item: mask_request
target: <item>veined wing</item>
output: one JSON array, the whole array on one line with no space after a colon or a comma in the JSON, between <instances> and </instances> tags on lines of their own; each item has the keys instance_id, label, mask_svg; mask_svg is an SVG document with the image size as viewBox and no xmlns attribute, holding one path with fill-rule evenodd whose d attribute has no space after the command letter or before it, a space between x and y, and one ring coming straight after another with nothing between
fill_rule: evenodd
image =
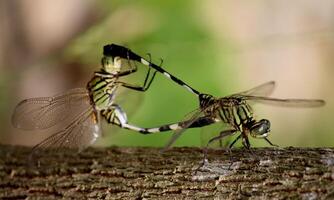
<instances>
[{"instance_id":1,"label":"veined wing","mask_svg":"<svg viewBox=\"0 0 334 200\"><path fill-rule=\"evenodd\" d=\"M186 129L190 127L200 119L204 119L207 118L213 120L209 123L204 124L207 125L216 122L216 119L214 119L210 116L204 116L205 111L211 109L214 104L203 109L200 108L193 111L190 113L195 113L189 117L191 118L185 120L180 123L181 127L181 128L176 130L169 141L168 142L165 146L163 150L163 151L171 147L174 143L181 135ZM195 127L201 127L199 125ZM207 122L208 122L208 120L204 120Z\"/></svg>"},{"instance_id":2,"label":"veined wing","mask_svg":"<svg viewBox=\"0 0 334 200\"><path fill-rule=\"evenodd\" d=\"M22 129L29 130L44 129L49 128L61 122L69 122L83 110L91 106L88 91L84 88L77 88L68 91L68 92L52 97L44 97L27 99L20 102L16 107L14 113L12 117L12 123L14 127Z\"/></svg>"},{"instance_id":3,"label":"veined wing","mask_svg":"<svg viewBox=\"0 0 334 200\"><path fill-rule=\"evenodd\" d=\"M136 91L123 87L118 87L118 88L115 92L115 97L114 104L116 104L122 107L123 110L126 111L127 116L128 116L132 117L140 107L140 106L142 103L144 98L144 94L141 92Z\"/></svg>"},{"instance_id":4,"label":"veined wing","mask_svg":"<svg viewBox=\"0 0 334 200\"><path fill-rule=\"evenodd\" d=\"M243 95L243 96L245 99L246 100L264 104L272 105L276 106L293 107L318 107L323 106L325 105L325 101L320 99L284 99L265 97L259 96L255 96Z\"/></svg>"},{"instance_id":5,"label":"veined wing","mask_svg":"<svg viewBox=\"0 0 334 200\"><path fill-rule=\"evenodd\" d=\"M243 92L237 93L238 95L242 95L259 96L267 96L271 95L275 88L275 83L274 81L270 81L265 83Z\"/></svg>"},{"instance_id":6,"label":"veined wing","mask_svg":"<svg viewBox=\"0 0 334 200\"><path fill-rule=\"evenodd\" d=\"M99 121L97 117L97 114L92 107L89 107L84 110L69 124L59 131L53 134L49 137L44 140L40 143L36 145L33 149L32 155L41 150L51 148L54 150L58 150L64 148L75 148L81 150L85 148L95 142L100 135L100 126Z\"/></svg>"}]
</instances>

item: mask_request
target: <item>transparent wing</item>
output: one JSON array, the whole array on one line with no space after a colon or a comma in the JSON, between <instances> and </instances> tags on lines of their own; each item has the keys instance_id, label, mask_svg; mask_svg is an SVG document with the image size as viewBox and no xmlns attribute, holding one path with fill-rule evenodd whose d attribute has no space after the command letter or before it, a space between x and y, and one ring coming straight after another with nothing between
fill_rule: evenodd
<instances>
[{"instance_id":1,"label":"transparent wing","mask_svg":"<svg viewBox=\"0 0 334 200\"><path fill-rule=\"evenodd\" d=\"M222 123L217 123L201 128L200 134L201 144L202 147L206 147L210 140L215 137L219 136L221 131L231 129L231 125L221 122ZM226 143L227 145L230 141L230 138L225 138L221 140L212 144L209 146L214 148L216 147L223 148L221 147L226 147Z\"/></svg>"},{"instance_id":2,"label":"transparent wing","mask_svg":"<svg viewBox=\"0 0 334 200\"><path fill-rule=\"evenodd\" d=\"M171 147L175 142L182 134L186 129L198 119L199 119L202 114L202 110L200 109L199 109L194 112L194 114L188 119L184 120L182 124L181 125L182 128L179 129L175 131L174 132L171 138L168 142L163 149L163 151L164 151Z\"/></svg>"},{"instance_id":3,"label":"transparent wing","mask_svg":"<svg viewBox=\"0 0 334 200\"><path fill-rule=\"evenodd\" d=\"M27 130L45 129L53 126L60 122L69 121L79 114L81 111L90 106L90 102L88 92L85 88L77 88L68 91L68 92L52 97L44 97L27 99L20 102L16 107L14 113L12 117L12 123L14 127Z\"/></svg>"},{"instance_id":4,"label":"transparent wing","mask_svg":"<svg viewBox=\"0 0 334 200\"><path fill-rule=\"evenodd\" d=\"M143 102L144 96L143 92L136 91L126 88L122 87L118 87L118 88L115 95L116 95L114 102L118 105L122 107L122 109L126 112L127 116L132 117L138 110Z\"/></svg>"},{"instance_id":5,"label":"transparent wing","mask_svg":"<svg viewBox=\"0 0 334 200\"><path fill-rule=\"evenodd\" d=\"M274 81L270 81L255 87L246 91L244 91L236 94L242 95L259 96L267 96L271 95L275 88L275 83Z\"/></svg>"},{"instance_id":6,"label":"transparent wing","mask_svg":"<svg viewBox=\"0 0 334 200\"><path fill-rule=\"evenodd\" d=\"M318 107L323 106L325 105L325 101L320 99L282 99L266 97L258 96L249 96L244 95L245 100L247 100L259 103L277 106L292 107Z\"/></svg>"},{"instance_id":7,"label":"transparent wing","mask_svg":"<svg viewBox=\"0 0 334 200\"><path fill-rule=\"evenodd\" d=\"M205 119L207 118L212 120L211 121L211 123L206 123L206 125L216 122L214 118L213 120L210 116L204 116L205 111L211 109L214 104L203 109L200 109L200 108L193 111L191 112L195 114L193 114L187 119L181 122L180 123L181 128L176 130L169 141L168 142L165 146L163 150L164 151L172 146L174 143L181 135L186 129L190 127L197 121L199 121L200 118ZM207 120L205 121L208 122ZM199 127L198 125L197 127Z\"/></svg>"},{"instance_id":8,"label":"transparent wing","mask_svg":"<svg viewBox=\"0 0 334 200\"><path fill-rule=\"evenodd\" d=\"M51 148L56 151L63 148L72 148L81 150L94 143L96 139L100 136L100 125L98 120L97 115L92 108L88 108L75 118L69 125L64 127L59 131L53 134L49 137L44 140L40 143L33 147L32 155L41 150L47 149Z\"/></svg>"}]
</instances>

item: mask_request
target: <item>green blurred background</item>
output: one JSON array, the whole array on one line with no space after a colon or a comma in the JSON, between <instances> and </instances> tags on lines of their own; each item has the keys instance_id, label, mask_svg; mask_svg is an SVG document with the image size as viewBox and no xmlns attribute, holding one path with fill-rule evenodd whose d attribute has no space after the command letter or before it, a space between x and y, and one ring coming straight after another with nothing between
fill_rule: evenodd
<instances>
[{"instance_id":1,"label":"green blurred background","mask_svg":"<svg viewBox=\"0 0 334 200\"><path fill-rule=\"evenodd\" d=\"M153 62L159 63L159 57L164 59L163 67L201 92L222 96L248 89L274 79L278 86L273 96L284 98L321 98L327 101L326 107L313 109L302 109L284 108L256 105L255 108L258 119L266 118L272 121L270 141L281 146L333 146L334 142L332 119L334 109L332 87L334 83L333 75L334 68L333 49L334 1L325 0L320 3L315 0L296 1L266 0L247 1L237 0L212 0L200 1L182 0L156 1L152 0L134 1L86 1L72 0L49 1L39 0L33 1L14 0L0 2L0 42L0 121L2 129L0 136L1 143L12 144L33 145L41 141L46 135L17 130L10 127L10 116L16 104L23 99L42 96L51 96L76 87L85 87L93 72L99 68L103 45L113 43L124 45L143 56L151 52ZM195 96L159 74L146 94L130 95L126 102L131 107L128 118L131 123L145 127L152 127L185 119L185 115L199 106ZM147 146L163 146L171 136L170 132L151 135L143 135L103 124L104 137L97 144L102 145ZM177 146L197 146L201 144L201 132L215 133L220 130L215 127L215 132L209 129L187 130L176 143ZM143 70L137 75L128 80L135 83L141 83L145 75ZM251 139L252 146L268 146L264 140Z\"/></svg>"}]
</instances>

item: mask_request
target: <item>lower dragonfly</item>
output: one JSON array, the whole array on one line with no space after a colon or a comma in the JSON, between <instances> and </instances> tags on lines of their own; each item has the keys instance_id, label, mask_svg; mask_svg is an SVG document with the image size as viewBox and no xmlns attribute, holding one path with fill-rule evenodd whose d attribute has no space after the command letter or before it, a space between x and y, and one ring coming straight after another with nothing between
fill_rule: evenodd
<instances>
[{"instance_id":1,"label":"lower dragonfly","mask_svg":"<svg viewBox=\"0 0 334 200\"><path fill-rule=\"evenodd\" d=\"M270 145L275 146L268 138L270 131L271 122L267 119L256 120L254 116L252 106L251 108L251 103L261 103L275 106L292 107L301 107L305 108L325 106L325 101L320 99L281 99L268 97L273 91L275 87L275 81L270 81L246 91L219 98L212 97L210 102L200 107L190 118L186 120L188 123L183 125L182 129L176 130L170 141L168 143L166 147L170 147L183 132L187 127L200 118L207 118L217 122L221 121L229 125L230 129L221 131L216 137L211 138L207 144L207 147L215 141L223 139L225 137L240 133L229 146L230 149L240 138L245 148L250 149L249 135L255 138L262 138L270 144Z\"/></svg>"},{"instance_id":2,"label":"lower dragonfly","mask_svg":"<svg viewBox=\"0 0 334 200\"><path fill-rule=\"evenodd\" d=\"M155 76L156 72L149 78L151 69L149 68L142 86L129 84L121 81L119 78L133 73L137 71L137 66L129 64L129 69L122 68L127 61L120 57L104 56L102 59L102 67L99 71L95 72L93 77L88 83L86 88L78 88L70 90L62 94L51 97L43 97L27 99L22 101L16 106L12 119L12 123L14 127L25 130L39 130L52 128L52 135L33 147L32 155L39 150L50 148L58 149L66 147L71 148L76 148L81 150L95 142L101 133L100 120L101 116L105 118L109 122L117 122L117 125L126 127L135 130L140 129L139 127L128 125L127 116L120 106L115 103L116 93L119 87L123 87L134 90L144 92L149 88Z\"/></svg>"},{"instance_id":3,"label":"lower dragonfly","mask_svg":"<svg viewBox=\"0 0 334 200\"><path fill-rule=\"evenodd\" d=\"M270 131L270 121L266 119L262 119L258 121L254 119L252 108L248 102L254 102L270 104L279 106L302 107L317 107L325 105L325 100L315 99L280 99L267 97L273 92L275 86L275 82L271 81L244 92L239 93L225 97L219 98L213 96L209 94L202 93L193 88L178 78L168 72L159 66L147 60L125 47L115 44L112 44L104 46L104 55L125 57L153 68L177 84L183 87L199 98L199 109L188 119L184 120L176 130L170 141L166 145L165 149L171 146L176 140L188 127L192 127L194 122L199 128L201 121L213 123L221 121L231 126L231 129L223 131L217 136L209 140L207 146L213 142L221 139L227 136L240 132L240 135L230 144L230 148L240 139L242 139L242 144L249 149L250 145L248 135L250 135L256 138L264 138L271 146L272 144L267 137Z\"/></svg>"}]
</instances>

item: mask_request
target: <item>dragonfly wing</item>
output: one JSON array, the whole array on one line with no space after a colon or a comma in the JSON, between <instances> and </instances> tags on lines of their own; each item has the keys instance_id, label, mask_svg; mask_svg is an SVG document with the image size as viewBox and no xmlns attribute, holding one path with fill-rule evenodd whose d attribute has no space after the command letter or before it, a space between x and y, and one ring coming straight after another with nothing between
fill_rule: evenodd
<instances>
[{"instance_id":1,"label":"dragonfly wing","mask_svg":"<svg viewBox=\"0 0 334 200\"><path fill-rule=\"evenodd\" d=\"M258 96L244 96L245 100L247 100L259 103L277 106L290 107L318 107L323 106L325 105L325 101L320 99L282 99L266 97Z\"/></svg>"},{"instance_id":2,"label":"dragonfly wing","mask_svg":"<svg viewBox=\"0 0 334 200\"><path fill-rule=\"evenodd\" d=\"M204 126L217 122L216 120L209 116L204 116L205 111L211 109L214 104L203 109L200 108L196 110L191 112L192 114L189 119L187 119L179 123L180 127L180 128L176 130L169 141L165 146L163 150L163 151L171 147L174 143L181 135L187 128L194 127L202 127L202 125L196 123L204 123L203 127Z\"/></svg>"},{"instance_id":3,"label":"dragonfly wing","mask_svg":"<svg viewBox=\"0 0 334 200\"><path fill-rule=\"evenodd\" d=\"M12 117L12 123L14 127L23 129L28 130L45 129L53 126L60 122L69 121L79 113L86 108L91 106L88 91L84 88L76 88L78 89L73 89L63 94L52 97L44 97L27 99L20 102L16 107L14 113Z\"/></svg>"},{"instance_id":4,"label":"dragonfly wing","mask_svg":"<svg viewBox=\"0 0 334 200\"><path fill-rule=\"evenodd\" d=\"M190 118L183 121L179 123L181 127L175 131L174 132L171 138L168 142L163 149L163 151L164 151L171 147L174 143L188 127L196 121L200 117L202 113L202 109L198 109L192 112L194 113L194 114L190 116Z\"/></svg>"},{"instance_id":5,"label":"dragonfly wing","mask_svg":"<svg viewBox=\"0 0 334 200\"><path fill-rule=\"evenodd\" d=\"M101 130L98 121L97 115L92 108L88 108L83 112L73 121L69 125L65 127L61 130L53 134L34 147L32 154L34 154L42 150L51 148L56 151L63 148L72 148L81 150L85 148L95 142L100 135Z\"/></svg>"},{"instance_id":6,"label":"dragonfly wing","mask_svg":"<svg viewBox=\"0 0 334 200\"><path fill-rule=\"evenodd\" d=\"M206 147L210 140L218 136L222 130L226 130L231 128L231 126L229 124L225 123L216 123L202 128L200 133L201 139L201 145L202 147ZM210 147L226 147L227 145L230 141L230 139L225 139L223 140L219 140L221 141L210 145ZM222 142L224 143L221 143Z\"/></svg>"},{"instance_id":7,"label":"dragonfly wing","mask_svg":"<svg viewBox=\"0 0 334 200\"><path fill-rule=\"evenodd\" d=\"M244 91L236 94L244 95L259 96L267 96L271 95L275 88L275 83L274 81L270 81L255 87L246 91Z\"/></svg>"},{"instance_id":8,"label":"dragonfly wing","mask_svg":"<svg viewBox=\"0 0 334 200\"><path fill-rule=\"evenodd\" d=\"M128 116L132 117L138 110L141 106L140 106L143 102L144 96L143 92L135 91L127 88L121 87L119 87L116 92L116 96L114 102L116 104L120 106L124 110L127 115Z\"/></svg>"}]
</instances>

